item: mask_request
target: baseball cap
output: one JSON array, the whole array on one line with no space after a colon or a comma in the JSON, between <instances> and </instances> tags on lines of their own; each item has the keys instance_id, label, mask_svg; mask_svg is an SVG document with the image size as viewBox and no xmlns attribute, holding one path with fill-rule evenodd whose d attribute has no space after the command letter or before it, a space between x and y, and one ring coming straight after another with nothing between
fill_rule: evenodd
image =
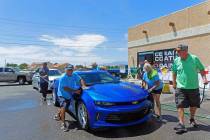
<instances>
[{"instance_id":1,"label":"baseball cap","mask_svg":"<svg viewBox=\"0 0 210 140\"><path fill-rule=\"evenodd\" d=\"M162 69L166 68L167 70L168 67L164 65L163 66L162 65L160 69Z\"/></svg>"},{"instance_id":2,"label":"baseball cap","mask_svg":"<svg viewBox=\"0 0 210 140\"><path fill-rule=\"evenodd\" d=\"M181 45L177 45L179 46L174 50L179 51L187 51L188 50L188 46L183 44L179 44Z\"/></svg>"},{"instance_id":3,"label":"baseball cap","mask_svg":"<svg viewBox=\"0 0 210 140\"><path fill-rule=\"evenodd\" d=\"M74 68L74 66L70 64L66 66L65 69L66 70L73 70Z\"/></svg>"}]
</instances>

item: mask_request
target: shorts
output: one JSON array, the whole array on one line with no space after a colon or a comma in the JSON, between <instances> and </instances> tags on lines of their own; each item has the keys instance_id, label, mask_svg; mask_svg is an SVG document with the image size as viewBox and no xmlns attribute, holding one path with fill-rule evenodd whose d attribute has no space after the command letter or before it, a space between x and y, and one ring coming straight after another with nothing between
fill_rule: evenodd
<instances>
[{"instance_id":1,"label":"shorts","mask_svg":"<svg viewBox=\"0 0 210 140\"><path fill-rule=\"evenodd\" d=\"M70 99L66 99L60 96L58 96L58 100L59 100L60 107L65 108L65 110L68 110L68 108L70 104Z\"/></svg>"},{"instance_id":2,"label":"shorts","mask_svg":"<svg viewBox=\"0 0 210 140\"><path fill-rule=\"evenodd\" d=\"M41 82L40 85L41 93L47 94L48 92L48 83L46 82Z\"/></svg>"},{"instance_id":3,"label":"shorts","mask_svg":"<svg viewBox=\"0 0 210 140\"><path fill-rule=\"evenodd\" d=\"M162 88L157 90L153 90L152 89L151 94L161 94L162 90Z\"/></svg>"},{"instance_id":4,"label":"shorts","mask_svg":"<svg viewBox=\"0 0 210 140\"><path fill-rule=\"evenodd\" d=\"M178 108L182 108L195 107L200 108L200 96L199 89L176 89L175 92L175 99L176 107Z\"/></svg>"}]
</instances>

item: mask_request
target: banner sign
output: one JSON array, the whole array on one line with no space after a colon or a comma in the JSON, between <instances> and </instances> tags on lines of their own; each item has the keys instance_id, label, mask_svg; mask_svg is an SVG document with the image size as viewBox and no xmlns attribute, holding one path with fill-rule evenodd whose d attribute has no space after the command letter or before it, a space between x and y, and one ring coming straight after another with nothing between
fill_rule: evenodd
<instances>
[{"instance_id":1,"label":"banner sign","mask_svg":"<svg viewBox=\"0 0 210 140\"><path fill-rule=\"evenodd\" d=\"M163 67L161 66L166 66L170 69L171 69L173 62L176 57L176 51L175 53L174 49L166 49L164 50L151 51L147 52L139 52L138 55L138 65L143 63L145 61L143 60L148 60L150 63L152 59L152 61L154 65L154 67L159 68Z\"/></svg>"},{"instance_id":2,"label":"banner sign","mask_svg":"<svg viewBox=\"0 0 210 140\"><path fill-rule=\"evenodd\" d=\"M169 49L165 50L162 50L154 51L154 66L159 68L163 66L168 66L166 67L171 68L174 60L176 56L176 51L175 53L174 49Z\"/></svg>"}]
</instances>

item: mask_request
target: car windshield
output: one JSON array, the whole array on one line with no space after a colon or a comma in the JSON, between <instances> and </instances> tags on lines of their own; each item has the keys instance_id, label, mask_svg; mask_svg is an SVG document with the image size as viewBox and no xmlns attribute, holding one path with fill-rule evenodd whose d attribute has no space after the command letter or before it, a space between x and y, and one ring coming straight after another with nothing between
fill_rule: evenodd
<instances>
[{"instance_id":1,"label":"car windshield","mask_svg":"<svg viewBox=\"0 0 210 140\"><path fill-rule=\"evenodd\" d=\"M58 70L49 70L49 76L57 76L61 75L61 72Z\"/></svg>"},{"instance_id":2,"label":"car windshield","mask_svg":"<svg viewBox=\"0 0 210 140\"><path fill-rule=\"evenodd\" d=\"M14 71L19 72L20 70L20 69L16 67L12 69L14 69Z\"/></svg>"},{"instance_id":3,"label":"car windshield","mask_svg":"<svg viewBox=\"0 0 210 140\"><path fill-rule=\"evenodd\" d=\"M105 72L100 72L96 73L83 73L78 75L82 77L81 78L85 81L86 85L102 84L107 83L117 83L120 81L118 80L111 75Z\"/></svg>"}]
</instances>

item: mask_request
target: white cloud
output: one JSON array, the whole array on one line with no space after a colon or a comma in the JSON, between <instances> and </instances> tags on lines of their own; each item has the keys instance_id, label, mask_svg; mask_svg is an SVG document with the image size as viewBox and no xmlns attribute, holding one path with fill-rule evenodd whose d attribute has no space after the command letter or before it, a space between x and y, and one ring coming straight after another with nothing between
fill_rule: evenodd
<instances>
[{"instance_id":1,"label":"white cloud","mask_svg":"<svg viewBox=\"0 0 210 140\"><path fill-rule=\"evenodd\" d=\"M56 37L48 35L41 35L40 40L52 43L56 46L57 46L70 49L75 51L83 53L87 53L91 52L94 48L100 45L106 41L107 41L107 38L105 36L97 34L82 34L84 35L79 35L72 37Z\"/></svg>"},{"instance_id":2,"label":"white cloud","mask_svg":"<svg viewBox=\"0 0 210 140\"><path fill-rule=\"evenodd\" d=\"M116 48L116 50L124 52L127 52L128 50L128 48Z\"/></svg>"},{"instance_id":3,"label":"white cloud","mask_svg":"<svg viewBox=\"0 0 210 140\"><path fill-rule=\"evenodd\" d=\"M127 48L126 46L122 48L114 48L112 47L111 49L104 44L103 43L107 40L105 36L96 34L82 34L84 35L80 35L72 37L56 37L48 35L41 35L40 40L48 42L53 44L52 47L36 46L31 45L27 46L17 45L4 46L0 46L0 65L4 65L4 59L6 59L8 63L15 63L19 64L25 62L27 63L38 62L48 61L53 62L64 63L66 62L74 64L89 64L93 62L97 62L99 64L105 63L109 63L115 61L123 60L127 60ZM100 45L100 51L96 50L93 50ZM103 52L106 55L102 55ZM94 53L97 52L99 53Z\"/></svg>"},{"instance_id":4,"label":"white cloud","mask_svg":"<svg viewBox=\"0 0 210 140\"><path fill-rule=\"evenodd\" d=\"M71 50L64 48L57 47L53 47L49 48L50 47L34 46L9 46L11 47L5 46L1 46L0 49L0 65L4 65L4 60L6 59L8 63L15 63L19 64L25 62L27 63L38 62L48 61L53 62L64 63L66 62L74 64L85 64L83 63L89 64L93 62L102 63L110 61L111 60L109 60L93 54L91 53L84 53L76 54Z\"/></svg>"}]
</instances>

